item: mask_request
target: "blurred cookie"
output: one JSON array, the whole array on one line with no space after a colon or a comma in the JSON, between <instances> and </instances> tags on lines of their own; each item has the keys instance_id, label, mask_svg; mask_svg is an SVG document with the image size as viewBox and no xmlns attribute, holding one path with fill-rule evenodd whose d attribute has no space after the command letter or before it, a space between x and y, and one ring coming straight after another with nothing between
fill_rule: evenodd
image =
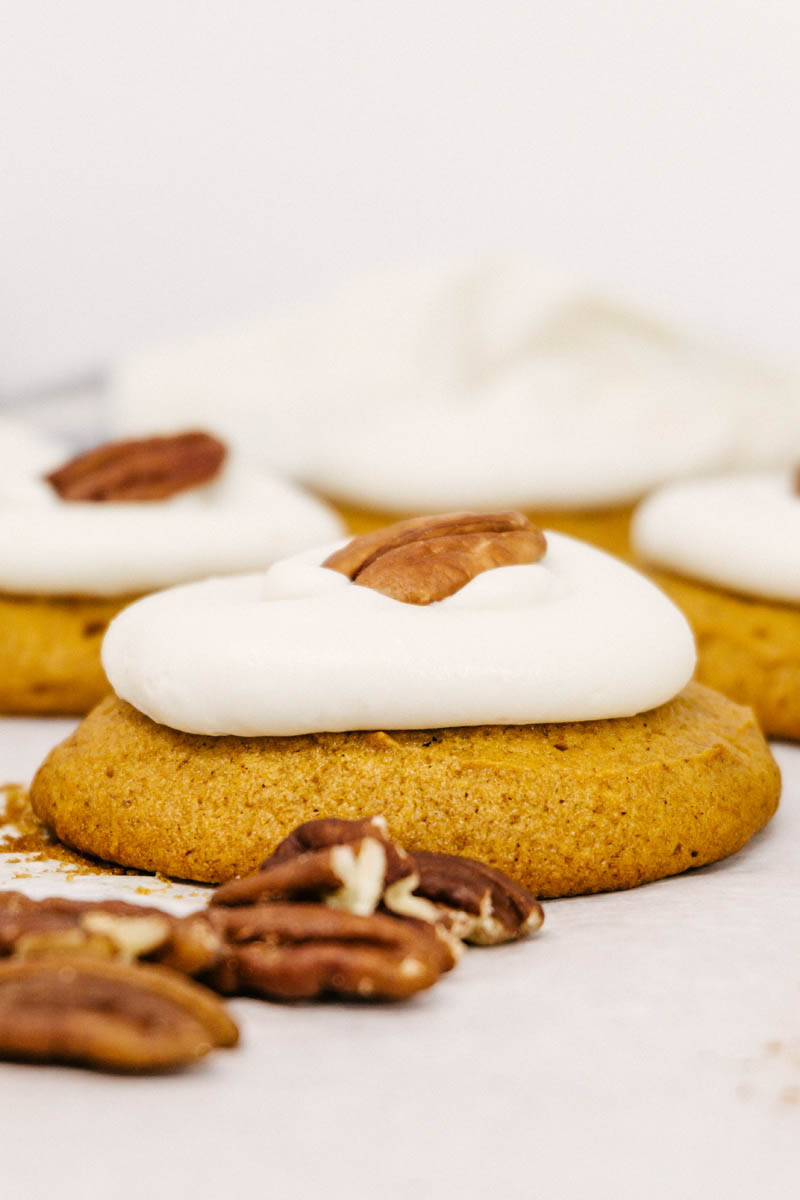
<instances>
[{"instance_id":1,"label":"blurred cookie","mask_svg":"<svg viewBox=\"0 0 800 1200\"><path fill-rule=\"evenodd\" d=\"M637 512L633 540L641 561L650 568L651 576L686 614L695 634L698 652L697 679L752 707L767 734L800 739L800 502L794 477L788 472L734 476L673 485L655 493Z\"/></svg>"},{"instance_id":2,"label":"blurred cookie","mask_svg":"<svg viewBox=\"0 0 800 1200\"><path fill-rule=\"evenodd\" d=\"M103 636L111 620L131 598L95 599L8 595L0 593L0 712L35 714L83 714L111 690L100 662L100 648Z\"/></svg>"},{"instance_id":3,"label":"blurred cookie","mask_svg":"<svg viewBox=\"0 0 800 1200\"><path fill-rule=\"evenodd\" d=\"M230 456L217 437L198 431L105 444L64 463L64 450L23 427L0 423L0 713L84 713L110 690L98 655L102 636L111 618L133 597L183 580L264 567L284 554L336 535L341 526L332 512L300 491Z\"/></svg>"},{"instance_id":4,"label":"blurred cookie","mask_svg":"<svg viewBox=\"0 0 800 1200\"><path fill-rule=\"evenodd\" d=\"M527 512L538 525L582 537L616 553L628 546L621 511L666 481L739 463L782 463L800 428L790 380L736 354L720 352L585 284L541 269L516 257L513 261L405 265L401 270L350 283L335 295L190 344L174 345L130 359L111 379L110 402L123 427L136 431L200 420L219 426L232 441L298 479L355 516L350 527L355 533L407 515L455 509L515 508Z\"/></svg>"}]
</instances>

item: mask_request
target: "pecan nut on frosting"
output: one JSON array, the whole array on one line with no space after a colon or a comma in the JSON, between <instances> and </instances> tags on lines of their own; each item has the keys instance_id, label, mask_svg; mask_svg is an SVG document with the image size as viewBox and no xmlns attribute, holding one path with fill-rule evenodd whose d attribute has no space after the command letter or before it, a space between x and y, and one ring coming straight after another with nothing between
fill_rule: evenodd
<instances>
[{"instance_id":1,"label":"pecan nut on frosting","mask_svg":"<svg viewBox=\"0 0 800 1200\"><path fill-rule=\"evenodd\" d=\"M125 502L162 500L185 490L206 484L216 477L225 462L227 447L218 439L203 431L187 431L179 434L110 442L78 455L45 477L63 500L90 502Z\"/></svg>"},{"instance_id":2,"label":"pecan nut on frosting","mask_svg":"<svg viewBox=\"0 0 800 1200\"><path fill-rule=\"evenodd\" d=\"M463 512L413 518L358 537L328 557L322 565L345 575L358 585L369 587L402 602L418 605L426 605L443 599L457 592L479 574L494 568L538 562L546 552L546 536L519 511L492 513Z\"/></svg>"},{"instance_id":3,"label":"pecan nut on frosting","mask_svg":"<svg viewBox=\"0 0 800 1200\"><path fill-rule=\"evenodd\" d=\"M17 956L0 961L0 1057L43 1062L72 1063L123 1071L151 1071L173 1067L196 1060L216 1046L233 1046L239 1034L219 999L206 988L165 967L136 965L114 960L106 961L85 955L60 953L31 958Z\"/></svg>"}]
</instances>

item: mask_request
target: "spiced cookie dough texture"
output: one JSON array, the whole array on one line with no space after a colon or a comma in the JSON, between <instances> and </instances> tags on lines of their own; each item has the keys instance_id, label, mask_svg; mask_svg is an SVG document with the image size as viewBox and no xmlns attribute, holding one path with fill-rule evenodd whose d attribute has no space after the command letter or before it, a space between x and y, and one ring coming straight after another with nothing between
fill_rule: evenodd
<instances>
[{"instance_id":1,"label":"spiced cookie dough texture","mask_svg":"<svg viewBox=\"0 0 800 1200\"><path fill-rule=\"evenodd\" d=\"M34 809L64 841L100 858L190 879L218 881L253 870L298 823L320 817L364 818L381 807L393 838L410 850L448 851L485 861L544 897L628 887L718 859L739 849L773 815L779 796L779 773L750 712L689 680L696 662L690 630L673 604L647 580L608 555L555 533L514 542L512 565L494 566L483 539L526 528L521 514L503 513L504 530L474 529L475 513L395 526L364 555L336 544L274 565L267 573L176 588L132 605L113 623L105 642L104 661L115 690L43 764L31 788ZM399 601L358 576L380 560L379 586L403 576L411 594ZM437 601L428 594L466 565L468 581Z\"/></svg>"},{"instance_id":2,"label":"spiced cookie dough texture","mask_svg":"<svg viewBox=\"0 0 800 1200\"><path fill-rule=\"evenodd\" d=\"M658 491L637 511L634 527L634 544L641 562L687 616L695 633L698 650L697 678L736 700L751 705L767 734L800 739L800 499L795 472L784 471L713 478L676 484Z\"/></svg>"},{"instance_id":3,"label":"spiced cookie dough texture","mask_svg":"<svg viewBox=\"0 0 800 1200\"><path fill-rule=\"evenodd\" d=\"M798 436L797 383L739 358L704 346L648 315L568 279L538 269L520 260L417 267L354 283L325 302L275 316L221 336L146 354L121 365L113 375L112 399L119 423L132 431L193 421L220 422L226 436L335 502L357 533L408 515L459 508L520 507L542 527L558 529L619 552L626 550L631 507L651 489L669 479L742 461L758 465L780 461Z\"/></svg>"},{"instance_id":4,"label":"spiced cookie dough texture","mask_svg":"<svg viewBox=\"0 0 800 1200\"><path fill-rule=\"evenodd\" d=\"M67 462L64 449L20 426L0 424L0 713L83 713L110 690L98 655L102 638L112 617L135 596L190 579L262 567L293 550L334 537L341 526L331 512L296 488L253 468L211 435L200 431L107 444Z\"/></svg>"}]
</instances>

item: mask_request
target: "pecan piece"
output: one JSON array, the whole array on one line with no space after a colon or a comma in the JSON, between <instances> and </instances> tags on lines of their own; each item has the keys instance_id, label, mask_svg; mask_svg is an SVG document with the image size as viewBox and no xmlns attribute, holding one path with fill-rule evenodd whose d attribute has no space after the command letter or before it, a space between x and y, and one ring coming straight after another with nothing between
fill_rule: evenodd
<instances>
[{"instance_id":1,"label":"pecan piece","mask_svg":"<svg viewBox=\"0 0 800 1200\"><path fill-rule=\"evenodd\" d=\"M322 900L330 907L369 916L378 907L386 884L414 872L409 856L389 840L382 816L350 821L334 818L324 818L304 823L292 832L265 861L257 872L243 878L230 881L216 889L211 901L212 905L237 905L269 900Z\"/></svg>"},{"instance_id":2,"label":"pecan piece","mask_svg":"<svg viewBox=\"0 0 800 1200\"><path fill-rule=\"evenodd\" d=\"M387 847L392 846L388 836L387 822L383 816L378 815L361 819L351 820L331 817L319 818L305 822L298 826L282 841L262 864L261 869L292 858L300 854L336 845L357 842L367 837L378 839Z\"/></svg>"},{"instance_id":3,"label":"pecan piece","mask_svg":"<svg viewBox=\"0 0 800 1200\"><path fill-rule=\"evenodd\" d=\"M0 956L14 954L30 956L36 954L59 952L78 952L105 958L120 958L127 961L146 959L159 962L187 974L197 974L211 967L221 954L221 941L203 913L180 918L156 908L119 901L76 901L54 896L37 902L17 892L0 892Z\"/></svg>"},{"instance_id":4,"label":"pecan piece","mask_svg":"<svg viewBox=\"0 0 800 1200\"><path fill-rule=\"evenodd\" d=\"M246 994L278 999L307 999L330 994L364 998L387 999L404 998L433 985L450 962L447 945L435 936L434 928L383 914L365 916L333 910L323 905L272 903L233 908L217 907L209 913L227 945L226 958L207 976L213 987L227 994Z\"/></svg>"},{"instance_id":5,"label":"pecan piece","mask_svg":"<svg viewBox=\"0 0 800 1200\"><path fill-rule=\"evenodd\" d=\"M386 889L383 900L386 907L398 914L425 918L426 905L429 920L441 921L452 934L473 944L490 945L517 939L537 930L544 921L543 910L536 898L523 887L498 870L470 858L426 851L411 851L410 856L419 880L413 890L409 886L412 880L402 880Z\"/></svg>"},{"instance_id":6,"label":"pecan piece","mask_svg":"<svg viewBox=\"0 0 800 1200\"><path fill-rule=\"evenodd\" d=\"M217 997L203 987L166 968L99 960L88 956L60 954L29 959L13 958L0 962L0 1058L79 1064L125 1071L159 1070L194 1061L216 1046L234 1046L239 1033Z\"/></svg>"},{"instance_id":7,"label":"pecan piece","mask_svg":"<svg viewBox=\"0 0 800 1200\"><path fill-rule=\"evenodd\" d=\"M461 589L480 573L498 567L539 562L546 552L546 536L519 511L493 513L463 512L415 518L358 537L328 557L322 565L345 575L358 585L369 587L402 602L425 605L441 600Z\"/></svg>"},{"instance_id":8,"label":"pecan piece","mask_svg":"<svg viewBox=\"0 0 800 1200\"><path fill-rule=\"evenodd\" d=\"M110 442L75 457L44 477L65 501L112 502L148 501L164 499L184 490L202 485L213 479L221 470L228 450L221 441L206 432L189 431L172 435Z\"/></svg>"}]
</instances>

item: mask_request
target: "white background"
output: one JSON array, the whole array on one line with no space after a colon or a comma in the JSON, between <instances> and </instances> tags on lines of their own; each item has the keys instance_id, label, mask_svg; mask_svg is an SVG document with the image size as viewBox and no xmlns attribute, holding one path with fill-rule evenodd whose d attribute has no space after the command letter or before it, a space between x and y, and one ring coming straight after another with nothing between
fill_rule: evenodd
<instances>
[{"instance_id":1,"label":"white background","mask_svg":"<svg viewBox=\"0 0 800 1200\"><path fill-rule=\"evenodd\" d=\"M218 326L287 301L311 296L349 276L415 258L468 258L477 252L507 250L564 266L700 328L792 363L799 361L800 215L800 5L793 0L412 0L114 0L3 0L0 14L0 394L106 361L120 352Z\"/></svg>"}]
</instances>

